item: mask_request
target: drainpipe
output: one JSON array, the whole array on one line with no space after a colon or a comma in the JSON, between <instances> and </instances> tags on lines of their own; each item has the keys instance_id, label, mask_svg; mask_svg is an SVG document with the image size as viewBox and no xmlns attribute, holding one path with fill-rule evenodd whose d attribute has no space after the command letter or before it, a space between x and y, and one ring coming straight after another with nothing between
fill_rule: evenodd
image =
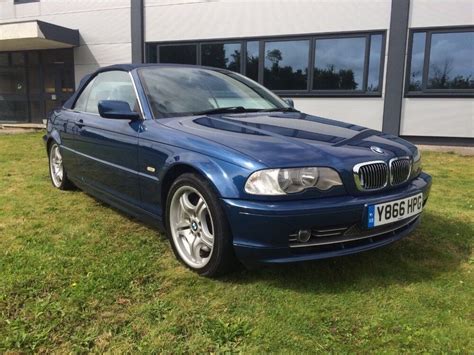
<instances>
[{"instance_id":1,"label":"drainpipe","mask_svg":"<svg viewBox=\"0 0 474 355\"><path fill-rule=\"evenodd\" d=\"M383 115L383 132L396 135L398 136L400 132L401 114L404 91L405 61L407 40L409 16L409 10L410 0L392 0L388 48L387 72L385 80L384 106Z\"/></svg>"},{"instance_id":2,"label":"drainpipe","mask_svg":"<svg viewBox=\"0 0 474 355\"><path fill-rule=\"evenodd\" d=\"M144 63L144 0L131 0L131 53L132 63Z\"/></svg>"}]
</instances>

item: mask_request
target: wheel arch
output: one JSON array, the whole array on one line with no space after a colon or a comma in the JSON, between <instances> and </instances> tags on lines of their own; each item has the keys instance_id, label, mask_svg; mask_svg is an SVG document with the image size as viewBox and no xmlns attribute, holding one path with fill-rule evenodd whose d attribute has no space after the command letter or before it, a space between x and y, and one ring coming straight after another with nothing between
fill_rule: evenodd
<instances>
[{"instance_id":1,"label":"wheel arch","mask_svg":"<svg viewBox=\"0 0 474 355\"><path fill-rule=\"evenodd\" d=\"M59 132L58 132L55 130L54 130L48 134L48 137L46 141L46 147L48 154L51 145L53 142L59 144L57 145L61 145L61 140Z\"/></svg>"},{"instance_id":2,"label":"wheel arch","mask_svg":"<svg viewBox=\"0 0 474 355\"><path fill-rule=\"evenodd\" d=\"M49 153L51 146L53 143L57 143L54 138L50 137L47 139L46 146L47 153Z\"/></svg>"},{"instance_id":3,"label":"wheel arch","mask_svg":"<svg viewBox=\"0 0 474 355\"><path fill-rule=\"evenodd\" d=\"M168 169L162 178L161 183L161 200L162 206L166 206L167 197L170 189L174 181L182 175L186 173L194 173L199 175L204 178L206 177L197 169L191 165L186 163L179 163L175 164Z\"/></svg>"},{"instance_id":4,"label":"wheel arch","mask_svg":"<svg viewBox=\"0 0 474 355\"><path fill-rule=\"evenodd\" d=\"M194 173L208 181L213 190L216 194L218 198L237 198L240 194L233 178L237 172L226 169L224 165L229 164L224 162L217 162L212 159L202 156L198 157L193 155L185 158L183 155L180 159L169 165L161 177L160 198L163 214L163 220L165 220L165 209L168 194L173 183L180 176L186 173Z\"/></svg>"}]
</instances>

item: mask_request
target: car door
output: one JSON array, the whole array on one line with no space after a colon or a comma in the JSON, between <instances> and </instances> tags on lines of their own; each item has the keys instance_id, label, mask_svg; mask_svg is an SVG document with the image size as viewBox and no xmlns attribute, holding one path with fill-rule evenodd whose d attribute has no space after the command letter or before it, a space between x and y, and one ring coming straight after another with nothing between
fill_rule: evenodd
<instances>
[{"instance_id":1,"label":"car door","mask_svg":"<svg viewBox=\"0 0 474 355\"><path fill-rule=\"evenodd\" d=\"M90 82L78 99L73 110L75 114L74 122L76 127L75 131L73 148L76 152L78 164L77 171L81 181L89 186L132 204L139 204L140 196L137 173L138 167L138 134L141 124L140 120L130 121L131 120L103 118L98 114L98 103L102 100L115 100L126 101L130 106L132 110L138 110L138 104L137 99L131 78L128 72L115 70L100 73Z\"/></svg>"}]
</instances>

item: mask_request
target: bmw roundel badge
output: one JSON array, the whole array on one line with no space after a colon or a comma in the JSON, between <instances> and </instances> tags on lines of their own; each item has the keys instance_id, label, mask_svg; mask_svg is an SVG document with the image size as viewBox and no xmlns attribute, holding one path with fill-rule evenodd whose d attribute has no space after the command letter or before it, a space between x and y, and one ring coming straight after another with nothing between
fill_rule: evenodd
<instances>
[{"instance_id":1,"label":"bmw roundel badge","mask_svg":"<svg viewBox=\"0 0 474 355\"><path fill-rule=\"evenodd\" d=\"M383 149L377 146L372 146L370 147L371 151L373 151L375 153L379 154L383 154L385 153Z\"/></svg>"}]
</instances>

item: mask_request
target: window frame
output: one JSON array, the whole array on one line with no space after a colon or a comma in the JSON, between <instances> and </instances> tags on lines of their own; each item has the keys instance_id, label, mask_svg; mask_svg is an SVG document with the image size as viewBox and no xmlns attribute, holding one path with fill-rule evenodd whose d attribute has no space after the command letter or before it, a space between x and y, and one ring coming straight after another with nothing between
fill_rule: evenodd
<instances>
[{"instance_id":1,"label":"window frame","mask_svg":"<svg viewBox=\"0 0 474 355\"><path fill-rule=\"evenodd\" d=\"M427 88L429 71L429 63L431 51L431 38L433 34L453 33L474 32L474 26L451 26L449 27L433 27L413 28L409 30L408 47L407 51L404 90L404 97L409 98L434 98L439 97L462 98L470 98L474 97L474 89L431 89ZM425 40L422 77L422 91L409 91L412 58L413 44L413 38L415 33L426 33Z\"/></svg>"},{"instance_id":2,"label":"window frame","mask_svg":"<svg viewBox=\"0 0 474 355\"><path fill-rule=\"evenodd\" d=\"M263 81L263 73L260 68L260 66L262 61L261 54L262 54L260 48L261 50L260 40L258 39L247 39L242 41L242 49L241 70L240 74L244 75L245 76L251 80L253 80L261 84ZM258 50L258 57L257 76L257 80L247 77L246 73L247 71L247 65L248 53L247 49L248 45L248 42L257 42Z\"/></svg>"},{"instance_id":3,"label":"window frame","mask_svg":"<svg viewBox=\"0 0 474 355\"><path fill-rule=\"evenodd\" d=\"M36 3L41 1L39 0L14 0L14 5L17 5L31 3Z\"/></svg>"},{"instance_id":4,"label":"window frame","mask_svg":"<svg viewBox=\"0 0 474 355\"><path fill-rule=\"evenodd\" d=\"M380 30L318 33L287 35L264 36L222 38L200 40L162 41L146 42L145 53L146 63L151 63L150 58L151 50L152 46L156 46L157 63L160 63L159 58L159 50L160 46L174 45L188 45L192 44L197 46L197 60L196 65L201 65L201 46L204 44L217 44L240 43L241 47L241 57L240 74L246 75L247 53L247 42L252 42L257 41L259 46L258 83L264 86L265 42L309 40L309 46L307 88L304 90L271 90L276 94L281 96L302 97L381 97L383 92L386 48L386 30L380 28ZM316 40L321 39L359 38L364 36L366 45L365 50L363 80L363 90L314 90L313 88L315 57L315 46ZM371 37L373 35L382 35L379 75L379 89L376 91L367 91L368 69L369 65Z\"/></svg>"}]
</instances>

